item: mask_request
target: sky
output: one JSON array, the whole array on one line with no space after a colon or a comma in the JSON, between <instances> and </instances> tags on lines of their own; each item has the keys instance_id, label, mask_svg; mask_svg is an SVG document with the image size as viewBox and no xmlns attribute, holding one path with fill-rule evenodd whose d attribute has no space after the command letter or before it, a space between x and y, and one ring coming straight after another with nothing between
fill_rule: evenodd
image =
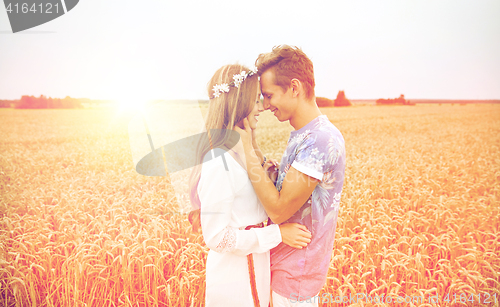
<instances>
[{"instance_id":1,"label":"sky","mask_svg":"<svg viewBox=\"0 0 500 307\"><path fill-rule=\"evenodd\" d=\"M0 7L0 99L18 99L23 95L103 99L208 99L206 86L213 73L224 64L238 63L252 66L260 53L269 52L274 45L286 44L300 47L313 60L316 83L316 96L335 98L339 90L344 90L348 99L396 98L403 93L407 99L500 99L500 1L485 0L419 1L360 0L340 1L238 1L102 0L81 0L76 7L59 18L31 29L12 34L5 6Z\"/></svg>"}]
</instances>

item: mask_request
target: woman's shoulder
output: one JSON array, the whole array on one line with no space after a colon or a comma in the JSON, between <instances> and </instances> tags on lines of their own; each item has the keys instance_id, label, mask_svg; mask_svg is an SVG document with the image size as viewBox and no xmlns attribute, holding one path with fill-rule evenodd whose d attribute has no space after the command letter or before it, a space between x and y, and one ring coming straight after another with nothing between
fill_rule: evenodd
<instances>
[{"instance_id":1,"label":"woman's shoulder","mask_svg":"<svg viewBox=\"0 0 500 307\"><path fill-rule=\"evenodd\" d=\"M198 187L200 189L205 186L220 185L230 185L232 191L238 191L248 177L246 172L238 162L231 156L229 152L228 152L218 148L211 150L206 154L201 167L201 172L200 181Z\"/></svg>"},{"instance_id":2,"label":"woman's shoulder","mask_svg":"<svg viewBox=\"0 0 500 307\"><path fill-rule=\"evenodd\" d=\"M242 168L232 155L226 150L221 148L215 148L206 153L203 159L202 168L202 172L205 171L205 172L210 171L210 172L217 171L226 171L230 174L237 172L238 168Z\"/></svg>"}]
</instances>

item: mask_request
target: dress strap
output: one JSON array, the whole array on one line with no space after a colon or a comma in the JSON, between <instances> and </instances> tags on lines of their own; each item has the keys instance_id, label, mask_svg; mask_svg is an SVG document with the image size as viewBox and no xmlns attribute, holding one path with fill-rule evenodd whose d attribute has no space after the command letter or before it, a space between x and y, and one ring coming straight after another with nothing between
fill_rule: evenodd
<instances>
[{"instance_id":1,"label":"dress strap","mask_svg":"<svg viewBox=\"0 0 500 307\"><path fill-rule=\"evenodd\" d=\"M256 285L255 274L253 258L253 254L251 253L247 255L248 268L249 272L250 280L252 295L254 303L254 307L260 307ZM248 230L254 228L260 228L264 227L264 223L262 222L254 225L250 225L245 228L245 230Z\"/></svg>"},{"instance_id":2,"label":"dress strap","mask_svg":"<svg viewBox=\"0 0 500 307\"><path fill-rule=\"evenodd\" d=\"M256 287L255 274L254 269L253 254L250 253L247 257L248 265L249 270L251 287L252 295L254 303L254 307L260 307L260 304Z\"/></svg>"}]
</instances>

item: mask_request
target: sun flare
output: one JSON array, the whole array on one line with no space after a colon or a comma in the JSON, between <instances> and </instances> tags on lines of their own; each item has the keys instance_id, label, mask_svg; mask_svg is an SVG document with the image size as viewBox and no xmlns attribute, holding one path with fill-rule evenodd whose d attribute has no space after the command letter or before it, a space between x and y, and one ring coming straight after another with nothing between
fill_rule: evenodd
<instances>
[{"instance_id":1,"label":"sun flare","mask_svg":"<svg viewBox=\"0 0 500 307\"><path fill-rule=\"evenodd\" d=\"M144 111L145 107L146 107L147 103L146 99L140 98L129 97L125 97L116 100L116 104L119 110L119 112L137 112Z\"/></svg>"}]
</instances>

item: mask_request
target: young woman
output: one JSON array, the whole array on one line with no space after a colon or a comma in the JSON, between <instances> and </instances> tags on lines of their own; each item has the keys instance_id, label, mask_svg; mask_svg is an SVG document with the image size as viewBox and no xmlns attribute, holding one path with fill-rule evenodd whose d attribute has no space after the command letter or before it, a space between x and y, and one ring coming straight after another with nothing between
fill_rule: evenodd
<instances>
[{"instance_id":1,"label":"young woman","mask_svg":"<svg viewBox=\"0 0 500 307\"><path fill-rule=\"evenodd\" d=\"M201 221L201 227L204 240L210 249L206 265L206 287L205 306L230 306L267 307L269 303L270 289L270 250L282 242L294 248L302 248L310 242L311 234L303 225L293 223L265 226L263 222L267 220L267 215L255 193L246 171L241 143L235 146L234 137L239 135L234 130L235 126L243 127L243 121L246 117L252 130L256 129L259 113L263 111L260 100L260 93L258 75L242 65L226 65L217 70L207 86L210 99L207 117L205 122L209 137L198 145L199 166L193 171L190 182L191 188L191 201L195 209L199 209L199 215L189 214L195 230L197 221ZM272 166L262 155L256 143L254 148L265 168Z\"/></svg>"}]
</instances>

